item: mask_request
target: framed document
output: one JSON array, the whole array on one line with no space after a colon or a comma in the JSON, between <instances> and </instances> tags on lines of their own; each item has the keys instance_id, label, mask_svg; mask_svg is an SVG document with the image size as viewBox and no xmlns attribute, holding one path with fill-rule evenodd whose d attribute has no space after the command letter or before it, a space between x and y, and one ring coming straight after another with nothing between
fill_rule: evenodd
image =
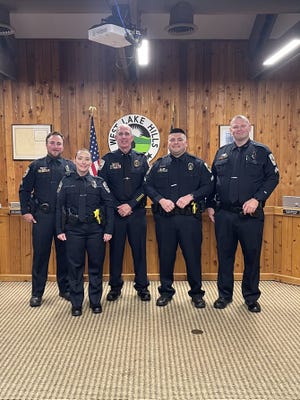
<instances>
[{"instance_id":1,"label":"framed document","mask_svg":"<svg viewBox=\"0 0 300 400\"><path fill-rule=\"evenodd\" d=\"M219 133L220 147L226 144L232 143L233 142L233 138L230 131L230 125L220 125L219 128ZM254 135L254 125L251 125L250 137L253 141Z\"/></svg>"},{"instance_id":2,"label":"framed document","mask_svg":"<svg viewBox=\"0 0 300 400\"><path fill-rule=\"evenodd\" d=\"M31 125L17 124L12 126L12 132L13 154L13 160L32 160L43 157L47 154L46 143L46 138L47 134L51 132L51 125L43 124L35 125Z\"/></svg>"}]
</instances>

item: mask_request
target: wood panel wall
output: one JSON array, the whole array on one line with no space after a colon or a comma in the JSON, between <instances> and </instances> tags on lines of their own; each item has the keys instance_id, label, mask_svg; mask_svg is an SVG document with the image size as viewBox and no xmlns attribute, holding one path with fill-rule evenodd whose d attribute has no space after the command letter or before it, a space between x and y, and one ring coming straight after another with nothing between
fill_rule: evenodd
<instances>
[{"instance_id":1,"label":"wood panel wall","mask_svg":"<svg viewBox=\"0 0 300 400\"><path fill-rule=\"evenodd\" d=\"M281 205L282 195L300 195L299 139L300 135L300 76L286 68L283 72L260 81L248 79L247 41L152 41L151 46L151 66L139 70L136 83L126 80L122 71L118 66L117 53L115 49L84 40L18 40L17 60L19 73L17 81L0 81L0 149L5 156L0 181L0 203L6 207L10 201L18 201L18 185L29 161L13 161L12 156L12 143L11 124L52 123L53 129L63 132L66 137L65 156L72 157L80 146L89 147L89 105L96 105L95 121L96 133L102 154L108 151L107 135L114 122L126 114L141 114L152 120L159 129L161 136L161 145L157 158L166 152L166 138L172 119L172 111L175 105L175 124L187 130L189 138L189 150L204 159L210 164L219 145L219 125L228 124L232 116L239 113L247 115L255 127L255 139L268 145L273 151L281 171L281 183L269 201L268 205Z\"/></svg>"},{"instance_id":2,"label":"wood panel wall","mask_svg":"<svg viewBox=\"0 0 300 400\"><path fill-rule=\"evenodd\" d=\"M265 222L261 261L261 280L276 280L300 285L300 260L299 249L300 217L283 215L282 208L276 207L266 207L265 212ZM31 269L33 253L31 243L31 226L24 222L20 215L9 215L9 209L1 209L0 214L0 252L1 256L0 273L0 280L19 280L24 281L31 280ZM204 280L216 280L218 267L217 262L216 245L214 233L214 226L210 221L206 212L203 216L202 270L202 276ZM153 217L149 209L147 215L147 267L149 280L159 280L159 264ZM125 249L123 268L123 275L126 280L133 280L134 274L132 262L131 250L127 242ZM178 249L174 274L175 280L186 280L186 270L184 260L180 249ZM243 259L240 247L238 247L235 263L235 279L241 279L243 271ZM53 250L49 265L49 280L55 280L55 259ZM104 279L108 280L109 272L108 246L104 267ZM290 241L291 237L296 239Z\"/></svg>"},{"instance_id":3,"label":"wood panel wall","mask_svg":"<svg viewBox=\"0 0 300 400\"><path fill-rule=\"evenodd\" d=\"M89 105L98 107L94 115L96 132L101 154L108 152L108 133L115 121L127 114L141 114L152 120L160 130L161 144L157 157L167 153L166 139L174 115L175 125L188 130L189 150L211 164L219 144L219 125L228 124L234 114L246 114L255 126L255 139L264 143L272 149L279 166L281 177L280 184L268 202L268 206L281 206L282 195L300 195L300 84L299 67L288 67L261 80L250 80L247 41L179 41L175 40L155 41L151 42L151 65L138 71L138 79L134 82L126 80L115 49L84 40L17 40L18 77L16 81L0 81L0 151L4 156L0 177L0 202L4 208L12 201L18 201L18 189L22 176L30 161L14 161L12 155L12 124L51 124L55 130L61 131L66 137L64 156L71 159L79 147L89 147ZM7 217L10 221L4 226L1 221L0 232L2 237L12 237L17 231L17 238L10 243L10 249L1 249L1 269L4 274L9 272L3 262L9 258L9 266L20 264L21 273L28 274L28 264L31 257L31 247L29 227L22 224L17 217ZM275 218L275 225L268 223L264 241L263 264L265 273L273 272L274 266L280 272L283 253L287 251L283 243L273 258L273 247L267 244L273 234L274 225L276 241L283 240L280 218ZM203 262L207 277L216 275L215 241L212 226L205 223L203 229L204 237ZM298 222L291 227L288 223L282 228L294 243L293 252L298 255L298 240L299 226ZM288 267L299 272L299 256L286 255L285 259L293 259L294 264ZM154 227L150 226L148 236L148 247L155 246ZM239 256L237 262L237 273L242 268ZM181 274L182 268L180 260L177 273ZM22 249L22 256L17 256L20 245ZM153 265L157 265L157 260L153 260Z\"/></svg>"}]
</instances>

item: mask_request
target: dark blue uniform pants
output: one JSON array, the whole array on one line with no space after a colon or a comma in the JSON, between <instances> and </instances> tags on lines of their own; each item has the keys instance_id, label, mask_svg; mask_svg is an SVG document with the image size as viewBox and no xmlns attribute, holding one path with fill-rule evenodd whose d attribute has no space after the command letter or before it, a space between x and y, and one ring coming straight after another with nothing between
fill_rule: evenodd
<instances>
[{"instance_id":1,"label":"dark blue uniform pants","mask_svg":"<svg viewBox=\"0 0 300 400\"><path fill-rule=\"evenodd\" d=\"M102 288L103 266L105 254L105 243L103 240L103 228L96 223L78 223L74 226L66 225L66 246L69 269L70 294L72 306L75 307L81 307L84 299L84 277L85 257L86 251L88 256L88 268L89 286L88 290L89 300L91 305L96 305L100 304L102 293Z\"/></svg>"},{"instance_id":2,"label":"dark blue uniform pants","mask_svg":"<svg viewBox=\"0 0 300 400\"><path fill-rule=\"evenodd\" d=\"M174 280L174 266L178 244L180 245L186 265L187 273L187 279L191 289L188 293L192 297L199 294L203 296L205 292L201 289L202 285L201 268L201 255L202 233L202 221L192 216L179 215L169 216L163 216L155 213L155 220L156 234L158 246L160 269L160 277L161 285L159 289L160 294L164 294L173 297L175 290L172 285Z\"/></svg>"},{"instance_id":3,"label":"dark blue uniform pants","mask_svg":"<svg viewBox=\"0 0 300 400\"><path fill-rule=\"evenodd\" d=\"M135 285L134 286L137 291L148 287L149 283L147 276L146 249L146 212L144 208L139 208L134 210L130 216L126 217L121 217L115 212L114 229L113 237L110 242L110 279L109 283L112 289L118 291L123 287L122 271L124 250L127 236L131 249L133 259L135 278Z\"/></svg>"},{"instance_id":4,"label":"dark blue uniform pants","mask_svg":"<svg viewBox=\"0 0 300 400\"><path fill-rule=\"evenodd\" d=\"M218 286L219 296L231 300L233 295L234 279L234 267L235 255L238 243L240 242L244 258L244 270L242 282L242 293L246 303L249 304L257 301L260 295L259 285L260 267L260 258L264 220L263 213L260 218L255 218L248 216L241 216L235 213L220 209L215 215L215 229L217 244L219 268L218 273Z\"/></svg>"},{"instance_id":5,"label":"dark blue uniform pants","mask_svg":"<svg viewBox=\"0 0 300 400\"><path fill-rule=\"evenodd\" d=\"M68 273L65 250L65 243L57 239L55 229L55 214L52 213L46 214L39 210L35 213L35 217L37 223L33 224L32 231L33 254L32 275L32 296L40 297L43 295L48 275L48 267L52 243L53 238L55 242L56 258L56 275L59 291L64 293L69 290Z\"/></svg>"}]
</instances>

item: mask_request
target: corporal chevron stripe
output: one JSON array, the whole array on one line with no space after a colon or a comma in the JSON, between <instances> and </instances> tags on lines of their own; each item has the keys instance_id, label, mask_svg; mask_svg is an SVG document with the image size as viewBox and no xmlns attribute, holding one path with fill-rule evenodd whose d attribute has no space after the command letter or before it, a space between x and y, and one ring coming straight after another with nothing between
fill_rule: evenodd
<instances>
[{"instance_id":1,"label":"corporal chevron stripe","mask_svg":"<svg viewBox=\"0 0 300 400\"><path fill-rule=\"evenodd\" d=\"M70 315L70 304L59 297L55 283L47 283L43 305L39 308L30 308L28 303L32 284L26 282L0 282L0 328L1 332L0 349L0 399L32 400L36 399L67 400L182 400L220 399L299 400L300 342L300 287L272 282L261 282L262 295L261 300L262 314L250 314L242 300L239 281L235 286L234 301L224 310L216 310L211 306L217 295L216 282L205 282L207 309L197 309L193 307L187 293L188 287L186 282L175 282L176 295L167 307L155 307L158 282L151 282L150 288L153 299L150 303L142 302L137 298L132 282L125 282L120 300L108 303L105 299L108 287L106 282L104 286L103 313L97 316L91 312L86 298L82 317L76 319Z\"/></svg>"}]
</instances>

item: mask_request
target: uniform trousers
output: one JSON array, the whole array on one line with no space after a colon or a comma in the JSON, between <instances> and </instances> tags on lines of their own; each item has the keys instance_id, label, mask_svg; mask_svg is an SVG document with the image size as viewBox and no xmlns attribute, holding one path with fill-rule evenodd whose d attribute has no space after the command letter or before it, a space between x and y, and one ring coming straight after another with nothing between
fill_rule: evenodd
<instances>
[{"instance_id":1,"label":"uniform trousers","mask_svg":"<svg viewBox=\"0 0 300 400\"><path fill-rule=\"evenodd\" d=\"M134 288L138 291L142 290L148 287L149 283L147 276L146 247L146 232L147 228L146 215L146 210L142 208L133 209L132 214L126 217L120 217L118 213L115 213L114 224L114 233L112 238L110 241L110 277L109 284L113 290L120 291L123 285L122 272L124 250L127 236L131 249L135 276L134 283L135 281Z\"/></svg>"},{"instance_id":2,"label":"uniform trousers","mask_svg":"<svg viewBox=\"0 0 300 400\"><path fill-rule=\"evenodd\" d=\"M163 216L159 214L154 214L157 241L158 245L160 272L160 277L161 285L158 289L161 295L165 295L171 297L175 294L175 290L173 286L174 276L174 268L178 244L180 245L186 265L187 274L187 278L190 288L188 294L192 297L196 295L204 296L205 292L202 290L201 261L202 227L202 221L192 216L185 215Z\"/></svg>"},{"instance_id":3,"label":"uniform trousers","mask_svg":"<svg viewBox=\"0 0 300 400\"><path fill-rule=\"evenodd\" d=\"M263 212L259 218L255 218L250 216L245 216L222 209L215 213L215 231L217 243L218 261L219 265L218 274L218 286L219 296L228 300L232 300L234 284L234 263L238 242L240 242L244 259L244 269L242 281L242 294L245 300L246 304L250 304L258 300L260 293L259 287L260 267L260 258L263 232L264 218Z\"/></svg>"},{"instance_id":4,"label":"uniform trousers","mask_svg":"<svg viewBox=\"0 0 300 400\"><path fill-rule=\"evenodd\" d=\"M32 229L33 258L32 271L32 296L39 297L43 296L48 275L48 266L53 238L55 243L56 257L56 275L59 291L63 293L69 291L68 272L65 249L65 244L56 238L55 223L55 213L45 213L38 209L35 214L35 218L37 222L33 224Z\"/></svg>"},{"instance_id":5,"label":"uniform trousers","mask_svg":"<svg viewBox=\"0 0 300 400\"><path fill-rule=\"evenodd\" d=\"M90 305L99 305L102 295L103 266L105 255L105 243L103 240L103 228L95 222L91 223L83 223L79 222L73 225L67 223L65 228L66 234L66 247L69 270L70 294L71 302L73 307L77 308L81 308L84 298L84 274L86 251L88 258L88 278L89 280L88 293Z\"/></svg>"}]
</instances>

